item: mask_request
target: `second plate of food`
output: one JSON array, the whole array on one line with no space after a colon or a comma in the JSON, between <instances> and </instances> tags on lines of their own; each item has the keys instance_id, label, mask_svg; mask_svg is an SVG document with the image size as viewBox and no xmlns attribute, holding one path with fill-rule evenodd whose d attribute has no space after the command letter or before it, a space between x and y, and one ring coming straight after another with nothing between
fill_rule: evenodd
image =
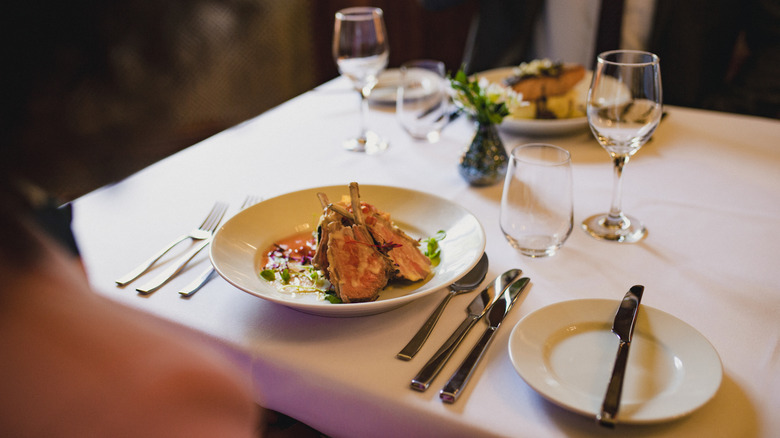
<instances>
[{"instance_id":1,"label":"second plate of food","mask_svg":"<svg viewBox=\"0 0 780 438\"><path fill-rule=\"evenodd\" d=\"M571 113L574 117L551 119L540 119L534 118L534 110L530 107L521 113L513 113L506 117L498 128L502 130L514 134L532 136L561 136L585 131L589 125L585 113L585 105L592 72L587 71L584 78L577 83L570 93L572 97L571 102L548 102L549 105L571 105ZM512 76L515 67L503 67L482 72L476 74L477 77L486 79L492 83L504 84L504 80Z\"/></svg>"}]
</instances>

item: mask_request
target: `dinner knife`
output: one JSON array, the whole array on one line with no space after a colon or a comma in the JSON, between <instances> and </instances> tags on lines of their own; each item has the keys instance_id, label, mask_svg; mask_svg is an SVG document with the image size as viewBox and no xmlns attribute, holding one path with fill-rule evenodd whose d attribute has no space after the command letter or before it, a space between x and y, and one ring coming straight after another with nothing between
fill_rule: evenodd
<instances>
[{"instance_id":1,"label":"dinner knife","mask_svg":"<svg viewBox=\"0 0 780 438\"><path fill-rule=\"evenodd\" d=\"M487 348L493 336L512 307L514 303L530 281L528 277L523 277L510 285L499 298L496 302L492 304L486 315L488 326L480 339L441 391L439 395L441 400L448 403L454 403L458 398L465 387Z\"/></svg>"},{"instance_id":2,"label":"dinner knife","mask_svg":"<svg viewBox=\"0 0 780 438\"><path fill-rule=\"evenodd\" d=\"M183 269L186 264L192 259L202 250L210 244L213 237L203 240L193 247L172 265L150 281L144 285L135 289L140 293L145 294L149 294L160 288Z\"/></svg>"},{"instance_id":3,"label":"dinner knife","mask_svg":"<svg viewBox=\"0 0 780 438\"><path fill-rule=\"evenodd\" d=\"M616 334L620 341L611 376L600 412L596 418L599 424L606 427L614 428L617 418L630 345L641 299L645 287L641 285L635 285L626 293L617 311L611 331Z\"/></svg>"},{"instance_id":4,"label":"dinner knife","mask_svg":"<svg viewBox=\"0 0 780 438\"><path fill-rule=\"evenodd\" d=\"M522 271L518 269L511 269L500 275L472 300L467 309L468 316L423 367L411 383L412 388L419 391L425 391L472 327L486 312L489 306L521 275Z\"/></svg>"},{"instance_id":5,"label":"dinner knife","mask_svg":"<svg viewBox=\"0 0 780 438\"><path fill-rule=\"evenodd\" d=\"M200 273L196 278L183 288L179 291L180 297L190 297L194 294L214 276L215 270L213 266L209 266L209 267Z\"/></svg>"}]
</instances>

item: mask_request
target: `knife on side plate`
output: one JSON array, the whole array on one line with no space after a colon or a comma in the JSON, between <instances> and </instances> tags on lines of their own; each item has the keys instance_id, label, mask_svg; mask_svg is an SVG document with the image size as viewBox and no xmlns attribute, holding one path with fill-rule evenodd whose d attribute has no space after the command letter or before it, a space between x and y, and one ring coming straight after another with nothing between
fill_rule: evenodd
<instances>
[{"instance_id":1,"label":"knife on side plate","mask_svg":"<svg viewBox=\"0 0 780 438\"><path fill-rule=\"evenodd\" d=\"M600 425L611 428L615 426L619 409L624 377L627 363L629 349L640 303L644 289L642 285L635 285L626 293L617 311L611 331L616 334L620 341L611 376L600 412L596 418Z\"/></svg>"},{"instance_id":2,"label":"knife on side plate","mask_svg":"<svg viewBox=\"0 0 780 438\"><path fill-rule=\"evenodd\" d=\"M486 312L490 305L521 275L522 271L518 269L512 269L499 276L474 298L467 308L468 316L455 331L423 367L411 383L412 388L419 391L425 391L472 327Z\"/></svg>"},{"instance_id":3,"label":"knife on side plate","mask_svg":"<svg viewBox=\"0 0 780 438\"><path fill-rule=\"evenodd\" d=\"M527 285L530 280L526 277L524 277L511 284L491 307L486 315L488 326L480 339L460 366L440 392L440 399L445 402L450 403L454 403L462 392L487 348L492 338L516 300Z\"/></svg>"}]
</instances>

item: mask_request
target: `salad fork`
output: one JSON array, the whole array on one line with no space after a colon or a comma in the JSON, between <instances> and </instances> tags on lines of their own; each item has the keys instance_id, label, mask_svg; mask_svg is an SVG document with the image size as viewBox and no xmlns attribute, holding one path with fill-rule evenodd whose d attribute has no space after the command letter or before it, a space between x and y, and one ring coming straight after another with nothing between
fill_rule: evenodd
<instances>
[{"instance_id":1,"label":"salad fork","mask_svg":"<svg viewBox=\"0 0 780 438\"><path fill-rule=\"evenodd\" d=\"M196 293L197 291L211 279L215 271L213 264L208 267L190 283L180 290L179 293L182 297L189 297ZM263 199L255 196L248 196L242 205L239 211L240 211L257 203Z\"/></svg>"},{"instance_id":2,"label":"salad fork","mask_svg":"<svg viewBox=\"0 0 780 438\"><path fill-rule=\"evenodd\" d=\"M181 235L171 242L158 252L142 263L131 271L115 281L119 286L123 286L131 282L143 274L159 259L178 244L189 238L193 240L203 240L209 238L216 227L221 220L227 208L227 203L216 202L206 218L200 226L190 231L189 233Z\"/></svg>"}]
</instances>

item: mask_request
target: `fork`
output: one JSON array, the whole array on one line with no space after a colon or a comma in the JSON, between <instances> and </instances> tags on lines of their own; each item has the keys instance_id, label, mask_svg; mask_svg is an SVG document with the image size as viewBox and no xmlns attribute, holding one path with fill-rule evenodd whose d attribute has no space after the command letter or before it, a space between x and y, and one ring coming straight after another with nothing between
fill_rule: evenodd
<instances>
[{"instance_id":1,"label":"fork","mask_svg":"<svg viewBox=\"0 0 780 438\"><path fill-rule=\"evenodd\" d=\"M189 238L196 240L203 240L209 238L224 214L228 205L217 201L214 205L206 218L200 226L190 231L189 233L181 235L147 260L120 278L115 281L119 286L123 286L133 281L144 273L159 259L178 244Z\"/></svg>"},{"instance_id":2,"label":"fork","mask_svg":"<svg viewBox=\"0 0 780 438\"><path fill-rule=\"evenodd\" d=\"M137 291L143 294L148 294L158 289L179 273L189 261L203 249L209 245L213 237L214 232L224 216L227 208L227 204L222 204L219 215L210 225L208 232L208 236L195 246L193 247L173 264L143 286L136 288Z\"/></svg>"},{"instance_id":3,"label":"fork","mask_svg":"<svg viewBox=\"0 0 780 438\"><path fill-rule=\"evenodd\" d=\"M215 271L213 264L208 267L190 283L180 290L179 293L182 297L189 297L196 293L197 291L211 279ZM247 196L239 211L241 211L259 202L261 198L254 196Z\"/></svg>"}]
</instances>

